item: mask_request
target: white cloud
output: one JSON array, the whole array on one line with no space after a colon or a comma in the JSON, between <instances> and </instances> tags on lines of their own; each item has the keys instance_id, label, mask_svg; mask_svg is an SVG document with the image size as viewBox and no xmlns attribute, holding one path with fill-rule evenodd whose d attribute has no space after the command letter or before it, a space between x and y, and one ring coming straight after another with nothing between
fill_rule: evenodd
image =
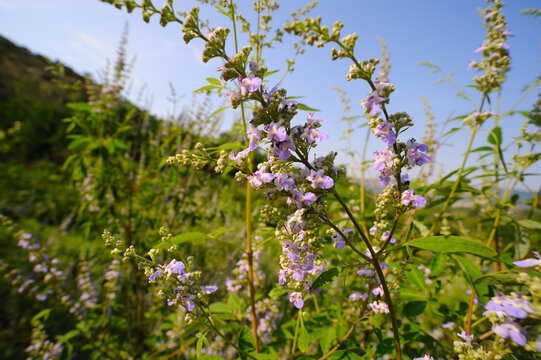
<instances>
[{"instance_id":1,"label":"white cloud","mask_svg":"<svg viewBox=\"0 0 541 360\"><path fill-rule=\"evenodd\" d=\"M114 41L110 38L100 38L93 34L79 31L75 33L75 38L68 42L68 46L77 54L79 59L78 64L84 68L95 70L102 69L107 61L105 60L114 58L116 47Z\"/></svg>"}]
</instances>

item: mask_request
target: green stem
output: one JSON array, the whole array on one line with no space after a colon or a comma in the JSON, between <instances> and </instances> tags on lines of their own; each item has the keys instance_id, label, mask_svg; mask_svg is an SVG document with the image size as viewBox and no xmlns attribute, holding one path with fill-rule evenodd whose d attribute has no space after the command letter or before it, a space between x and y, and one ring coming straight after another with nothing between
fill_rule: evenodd
<instances>
[{"instance_id":1,"label":"green stem","mask_svg":"<svg viewBox=\"0 0 541 360\"><path fill-rule=\"evenodd\" d=\"M256 353L260 352L257 329L257 317L255 305L255 291L253 271L253 254L251 229L252 225L251 223L252 211L251 202L252 204L252 189L248 181L246 184L246 197L245 206L246 210L245 214L246 220L246 251L248 266L248 279L249 289L251 320L252 330ZM231 19L233 24L233 28L235 44L235 52L238 53L238 46L236 25L235 14L235 10L233 0L230 1ZM243 103L241 103L241 115L242 117L244 134L246 142L248 142L247 131L247 125L245 116ZM253 154L250 152L249 163L249 171L252 172L252 164Z\"/></svg>"},{"instance_id":2,"label":"green stem","mask_svg":"<svg viewBox=\"0 0 541 360\"><path fill-rule=\"evenodd\" d=\"M234 343L216 327L209 312L208 314L204 313L208 320L211 327L216 333L219 336L224 339L227 343L233 347L240 353L242 353L249 358L257 360L258 359L245 351L241 349Z\"/></svg>"},{"instance_id":3,"label":"green stem","mask_svg":"<svg viewBox=\"0 0 541 360\"><path fill-rule=\"evenodd\" d=\"M294 336L291 352L292 356L295 352L297 341L300 324L301 313L301 309L300 308L297 317L297 321Z\"/></svg>"},{"instance_id":4,"label":"green stem","mask_svg":"<svg viewBox=\"0 0 541 360\"><path fill-rule=\"evenodd\" d=\"M333 194L346 212L364 241L371 255L372 263L373 264L383 289L385 298L388 306L391 319L393 335L396 352L396 360L402 360L400 340L398 330L398 326L395 313L393 307L391 296L387 285L386 280L380 265L378 255L374 250L369 240L363 232L351 211L347 205L334 188L333 190Z\"/></svg>"}]
</instances>

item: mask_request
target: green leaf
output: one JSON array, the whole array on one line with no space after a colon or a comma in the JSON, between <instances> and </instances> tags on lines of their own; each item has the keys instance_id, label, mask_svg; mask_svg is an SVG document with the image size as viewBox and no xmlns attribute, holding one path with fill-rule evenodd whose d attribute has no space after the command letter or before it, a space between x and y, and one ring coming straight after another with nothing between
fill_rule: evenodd
<instances>
[{"instance_id":1,"label":"green leaf","mask_svg":"<svg viewBox=\"0 0 541 360\"><path fill-rule=\"evenodd\" d=\"M518 260L522 259L527 256L528 253L530 248L530 240L528 234L528 232L524 231L522 228L518 227L518 228L516 232L515 249L514 259Z\"/></svg>"},{"instance_id":2,"label":"green leaf","mask_svg":"<svg viewBox=\"0 0 541 360\"><path fill-rule=\"evenodd\" d=\"M407 316L411 317L415 317L422 314L424 311L426 307L427 303L426 301L410 301L404 305L404 314Z\"/></svg>"},{"instance_id":3,"label":"green leaf","mask_svg":"<svg viewBox=\"0 0 541 360\"><path fill-rule=\"evenodd\" d=\"M239 348L240 349L247 353L251 353L251 352L255 351L255 345L252 332L251 331L247 326L243 326L239 334L237 344ZM249 358L242 352L239 352L239 355L242 360Z\"/></svg>"},{"instance_id":4,"label":"green leaf","mask_svg":"<svg viewBox=\"0 0 541 360\"><path fill-rule=\"evenodd\" d=\"M199 232L190 232L186 233L175 236L168 241L173 244L177 244L189 242L197 242L204 239L207 235L203 233Z\"/></svg>"},{"instance_id":5,"label":"green leaf","mask_svg":"<svg viewBox=\"0 0 541 360\"><path fill-rule=\"evenodd\" d=\"M487 138L487 140L490 144L499 146L501 144L502 140L502 131L500 127L498 126L496 126L489 134Z\"/></svg>"},{"instance_id":6,"label":"green leaf","mask_svg":"<svg viewBox=\"0 0 541 360\"><path fill-rule=\"evenodd\" d=\"M408 242L410 240L412 233L414 224L412 222L409 227L406 235L405 242Z\"/></svg>"},{"instance_id":7,"label":"green leaf","mask_svg":"<svg viewBox=\"0 0 541 360\"><path fill-rule=\"evenodd\" d=\"M46 321L50 314L52 310L53 309L46 309L41 311L37 314L31 319L31 323L33 324L37 321L43 318L44 321Z\"/></svg>"},{"instance_id":8,"label":"green leaf","mask_svg":"<svg viewBox=\"0 0 541 360\"><path fill-rule=\"evenodd\" d=\"M278 357L274 354L258 353L253 352L249 354L259 360L274 360Z\"/></svg>"},{"instance_id":9,"label":"green leaf","mask_svg":"<svg viewBox=\"0 0 541 360\"><path fill-rule=\"evenodd\" d=\"M483 274L476 265L466 258L458 255L452 255L459 263L465 272L466 278L470 284L474 287L478 297L481 302L485 303L490 299L488 285L482 284L476 284L475 280L483 276Z\"/></svg>"},{"instance_id":10,"label":"green leaf","mask_svg":"<svg viewBox=\"0 0 541 360\"><path fill-rule=\"evenodd\" d=\"M227 305L232 307L233 309L237 310L241 310L242 306L239 297L236 293L230 293L228 298Z\"/></svg>"},{"instance_id":11,"label":"green leaf","mask_svg":"<svg viewBox=\"0 0 541 360\"><path fill-rule=\"evenodd\" d=\"M209 307L212 313L230 313L234 311L234 309L230 304L226 304L221 302L217 302L210 305Z\"/></svg>"},{"instance_id":12,"label":"green leaf","mask_svg":"<svg viewBox=\"0 0 541 360\"><path fill-rule=\"evenodd\" d=\"M421 235L421 236L425 237L426 236L430 233L429 229L422 223L416 220L413 220L413 223L416 228Z\"/></svg>"},{"instance_id":13,"label":"green leaf","mask_svg":"<svg viewBox=\"0 0 541 360\"><path fill-rule=\"evenodd\" d=\"M319 275L317 279L312 283L311 289L315 291L317 289L331 282L340 274L341 270L340 268L336 267L325 271Z\"/></svg>"},{"instance_id":14,"label":"green leaf","mask_svg":"<svg viewBox=\"0 0 541 360\"><path fill-rule=\"evenodd\" d=\"M315 109L305 105L301 103L299 103L297 104L297 108L298 110L311 111L320 111L317 109Z\"/></svg>"},{"instance_id":15,"label":"green leaf","mask_svg":"<svg viewBox=\"0 0 541 360\"><path fill-rule=\"evenodd\" d=\"M322 332L320 340L320 346L321 348L323 353L327 353L332 343L337 336L336 329L332 327L326 327Z\"/></svg>"},{"instance_id":16,"label":"green leaf","mask_svg":"<svg viewBox=\"0 0 541 360\"><path fill-rule=\"evenodd\" d=\"M497 255L495 251L489 247L475 240L462 237L452 236L431 236L427 237L415 239L405 244L405 245L436 252L450 253L459 252L464 252L483 257L493 257Z\"/></svg>"},{"instance_id":17,"label":"green leaf","mask_svg":"<svg viewBox=\"0 0 541 360\"><path fill-rule=\"evenodd\" d=\"M63 343L67 343L70 339L80 335L80 331L76 329L73 329L62 335L59 335L55 337L57 341L58 342Z\"/></svg>"},{"instance_id":18,"label":"green leaf","mask_svg":"<svg viewBox=\"0 0 541 360\"><path fill-rule=\"evenodd\" d=\"M445 137L461 129L460 127L455 127L457 128L453 128L445 133L442 137Z\"/></svg>"},{"instance_id":19,"label":"green leaf","mask_svg":"<svg viewBox=\"0 0 541 360\"><path fill-rule=\"evenodd\" d=\"M472 150L469 152L492 152L493 150L493 148L489 146L481 146L483 147L479 147Z\"/></svg>"},{"instance_id":20,"label":"green leaf","mask_svg":"<svg viewBox=\"0 0 541 360\"><path fill-rule=\"evenodd\" d=\"M218 355L215 355L201 354L200 359L205 360L225 360L224 358Z\"/></svg>"},{"instance_id":21,"label":"green leaf","mask_svg":"<svg viewBox=\"0 0 541 360\"><path fill-rule=\"evenodd\" d=\"M356 354L352 352L345 350L339 350L335 352L334 352L329 359L332 360L362 360L365 359Z\"/></svg>"},{"instance_id":22,"label":"green leaf","mask_svg":"<svg viewBox=\"0 0 541 360\"><path fill-rule=\"evenodd\" d=\"M426 295L421 293L420 293L418 289L415 289L407 285L401 285L400 288L400 298L403 299L412 299L419 300L426 299Z\"/></svg>"},{"instance_id":23,"label":"green leaf","mask_svg":"<svg viewBox=\"0 0 541 360\"><path fill-rule=\"evenodd\" d=\"M222 87L222 85L221 81L215 78L209 78L211 77L205 79L210 83L210 84L215 85Z\"/></svg>"},{"instance_id":24,"label":"green leaf","mask_svg":"<svg viewBox=\"0 0 541 360\"><path fill-rule=\"evenodd\" d=\"M160 242L160 243L153 246L154 249L161 250L168 248L172 245L173 245L172 243L168 241L163 241L165 242Z\"/></svg>"},{"instance_id":25,"label":"green leaf","mask_svg":"<svg viewBox=\"0 0 541 360\"><path fill-rule=\"evenodd\" d=\"M197 336L198 338L196 345L196 356L198 360L201 357L203 344L203 336ZM201 333L196 334L199 335L201 335Z\"/></svg>"},{"instance_id":26,"label":"green leaf","mask_svg":"<svg viewBox=\"0 0 541 360\"><path fill-rule=\"evenodd\" d=\"M269 76L279 72L281 70L272 70L274 71L269 71L265 72L265 75L264 73L263 78L265 78Z\"/></svg>"},{"instance_id":27,"label":"green leaf","mask_svg":"<svg viewBox=\"0 0 541 360\"><path fill-rule=\"evenodd\" d=\"M232 231L234 230L232 229L228 229L224 227L221 227L209 234L209 236L216 237Z\"/></svg>"},{"instance_id":28,"label":"green leaf","mask_svg":"<svg viewBox=\"0 0 541 360\"><path fill-rule=\"evenodd\" d=\"M67 106L71 109L77 111L85 112L89 112L93 109L93 105L83 102L80 102L76 103L68 103Z\"/></svg>"},{"instance_id":29,"label":"green leaf","mask_svg":"<svg viewBox=\"0 0 541 360\"><path fill-rule=\"evenodd\" d=\"M421 290L426 293L427 290L424 273L415 266L411 265L406 273L406 276L409 281L416 286Z\"/></svg>"},{"instance_id":30,"label":"green leaf","mask_svg":"<svg viewBox=\"0 0 541 360\"><path fill-rule=\"evenodd\" d=\"M222 107L218 109L212 113L207 117L207 120L211 119L213 116L224 110L229 108L229 106L225 106L223 107Z\"/></svg>"},{"instance_id":31,"label":"green leaf","mask_svg":"<svg viewBox=\"0 0 541 360\"><path fill-rule=\"evenodd\" d=\"M216 89L218 89L222 88L214 85L207 85L193 91L195 93L208 91Z\"/></svg>"},{"instance_id":32,"label":"green leaf","mask_svg":"<svg viewBox=\"0 0 541 360\"><path fill-rule=\"evenodd\" d=\"M298 341L298 346L301 351L303 353L307 351L309 343L309 335L307 329L305 328L304 323L301 318L301 324Z\"/></svg>"},{"instance_id":33,"label":"green leaf","mask_svg":"<svg viewBox=\"0 0 541 360\"><path fill-rule=\"evenodd\" d=\"M430 267L431 273L432 276L436 276L440 274L445 268L447 263L448 257L445 253L437 253L432 259Z\"/></svg>"},{"instance_id":34,"label":"green leaf","mask_svg":"<svg viewBox=\"0 0 541 360\"><path fill-rule=\"evenodd\" d=\"M278 288L272 288L268 294L269 297L274 298L279 297L290 291L288 289Z\"/></svg>"},{"instance_id":35,"label":"green leaf","mask_svg":"<svg viewBox=\"0 0 541 360\"><path fill-rule=\"evenodd\" d=\"M529 219L522 219L524 220L519 220L518 222L520 226L531 230L540 230L541 228L541 222Z\"/></svg>"},{"instance_id":36,"label":"green leaf","mask_svg":"<svg viewBox=\"0 0 541 360\"><path fill-rule=\"evenodd\" d=\"M474 284L498 285L503 285L507 286L516 285L521 285L518 281L518 274L514 272L510 271L500 271L502 272L497 272L481 276L474 280Z\"/></svg>"}]
</instances>

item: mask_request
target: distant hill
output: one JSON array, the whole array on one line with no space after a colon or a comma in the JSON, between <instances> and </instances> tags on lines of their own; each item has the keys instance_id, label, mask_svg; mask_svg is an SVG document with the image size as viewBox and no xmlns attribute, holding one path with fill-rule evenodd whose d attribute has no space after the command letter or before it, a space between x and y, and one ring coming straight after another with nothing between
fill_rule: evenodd
<instances>
[{"instance_id":1,"label":"distant hill","mask_svg":"<svg viewBox=\"0 0 541 360\"><path fill-rule=\"evenodd\" d=\"M47 158L58 162L62 161L62 151L66 148L67 140L65 136L64 125L61 120L70 114L66 104L72 101L80 101L85 99L85 92L81 89L76 91L60 87L49 68L58 64L43 56L34 54L25 48L20 47L0 35L0 129L4 134L4 141L10 141L9 150L0 153L0 158L14 158L26 161L31 161L41 158ZM64 80L73 85L83 82L84 78L68 67L64 67ZM8 131L15 127L18 131Z\"/></svg>"}]
</instances>

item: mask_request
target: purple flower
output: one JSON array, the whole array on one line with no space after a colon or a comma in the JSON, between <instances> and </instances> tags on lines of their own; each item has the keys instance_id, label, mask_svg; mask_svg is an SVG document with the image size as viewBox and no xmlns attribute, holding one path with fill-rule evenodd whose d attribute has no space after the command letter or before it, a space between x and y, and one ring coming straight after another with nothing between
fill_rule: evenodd
<instances>
[{"instance_id":1,"label":"purple flower","mask_svg":"<svg viewBox=\"0 0 541 360\"><path fill-rule=\"evenodd\" d=\"M457 335L465 341L468 347L472 347L473 335L466 332L467 331L462 331L461 333L457 333Z\"/></svg>"},{"instance_id":2,"label":"purple flower","mask_svg":"<svg viewBox=\"0 0 541 360\"><path fill-rule=\"evenodd\" d=\"M389 309L387 304L385 302L381 301L375 301L369 304L369 305L372 310L375 314L382 313L389 313Z\"/></svg>"},{"instance_id":3,"label":"purple flower","mask_svg":"<svg viewBox=\"0 0 541 360\"><path fill-rule=\"evenodd\" d=\"M158 269L157 271L150 275L149 280L150 281L152 281L159 277L162 273L163 273L161 269Z\"/></svg>"},{"instance_id":4,"label":"purple flower","mask_svg":"<svg viewBox=\"0 0 541 360\"><path fill-rule=\"evenodd\" d=\"M527 344L527 340L525 335L526 331L521 326L514 322L507 322L500 325L495 325L491 328L496 334L505 339L510 338L512 341L521 346L525 346Z\"/></svg>"},{"instance_id":5,"label":"purple flower","mask_svg":"<svg viewBox=\"0 0 541 360\"><path fill-rule=\"evenodd\" d=\"M412 360L433 360L435 359L428 354L430 353L425 353L425 356L423 357L415 358Z\"/></svg>"},{"instance_id":6,"label":"purple flower","mask_svg":"<svg viewBox=\"0 0 541 360\"><path fill-rule=\"evenodd\" d=\"M386 150L382 151L375 151L373 154L375 158L375 161L372 167L373 170L382 170L385 168L392 168L393 164L394 164L393 159L396 156L392 151Z\"/></svg>"},{"instance_id":7,"label":"purple flower","mask_svg":"<svg viewBox=\"0 0 541 360\"><path fill-rule=\"evenodd\" d=\"M248 155L250 151L250 148L248 148L241 151L237 154L235 154L235 151L232 151L229 157L229 158L237 163L237 165L240 165L242 161L242 159Z\"/></svg>"},{"instance_id":8,"label":"purple flower","mask_svg":"<svg viewBox=\"0 0 541 360\"><path fill-rule=\"evenodd\" d=\"M354 292L349 296L349 300L353 302L360 301L362 300L363 301L367 299L369 295L365 293L355 292Z\"/></svg>"},{"instance_id":9,"label":"purple flower","mask_svg":"<svg viewBox=\"0 0 541 360\"><path fill-rule=\"evenodd\" d=\"M299 209L303 207L303 204L307 206L311 206L317 199L317 196L311 192L304 193L302 190L292 190L292 194L293 193L292 197L288 198L288 204L295 204Z\"/></svg>"},{"instance_id":10,"label":"purple flower","mask_svg":"<svg viewBox=\"0 0 541 360\"><path fill-rule=\"evenodd\" d=\"M513 262L516 266L523 267L532 267L541 266L541 257L538 252L532 251L534 258L531 258Z\"/></svg>"},{"instance_id":11,"label":"purple flower","mask_svg":"<svg viewBox=\"0 0 541 360\"><path fill-rule=\"evenodd\" d=\"M287 279L288 271L284 269L281 269L277 274L279 282L279 284L284 285L286 283Z\"/></svg>"},{"instance_id":12,"label":"purple flower","mask_svg":"<svg viewBox=\"0 0 541 360\"><path fill-rule=\"evenodd\" d=\"M366 99L361 102L361 107L366 109L366 111L370 113L371 116L375 116L381 109L381 103L386 100L385 99L385 98L378 96L377 93L371 92Z\"/></svg>"},{"instance_id":13,"label":"purple flower","mask_svg":"<svg viewBox=\"0 0 541 360\"><path fill-rule=\"evenodd\" d=\"M256 73L258 69L258 65L256 61L253 61L249 63L249 67L251 72L254 74Z\"/></svg>"},{"instance_id":14,"label":"purple flower","mask_svg":"<svg viewBox=\"0 0 541 360\"><path fill-rule=\"evenodd\" d=\"M281 245L283 246L282 253L287 255L288 258L291 262L296 263L299 259L300 258L298 248L298 244L294 243L289 240L287 240Z\"/></svg>"},{"instance_id":15,"label":"purple flower","mask_svg":"<svg viewBox=\"0 0 541 360\"><path fill-rule=\"evenodd\" d=\"M382 239L385 241L387 241L390 235L390 231L387 231L382 234ZM392 244L396 243L396 239L393 237L395 236L391 237L390 243Z\"/></svg>"},{"instance_id":16,"label":"purple flower","mask_svg":"<svg viewBox=\"0 0 541 360\"><path fill-rule=\"evenodd\" d=\"M335 246L338 250L342 250L345 246L346 245L344 240L342 236L340 234L336 234L332 236L332 238L334 241L334 248ZM354 229L346 229L344 226L343 233L348 239L350 233L353 232Z\"/></svg>"},{"instance_id":17,"label":"purple flower","mask_svg":"<svg viewBox=\"0 0 541 360\"><path fill-rule=\"evenodd\" d=\"M294 292L290 294L289 301L293 303L295 307L296 307L299 309L303 307L304 303L301 292Z\"/></svg>"},{"instance_id":18,"label":"purple flower","mask_svg":"<svg viewBox=\"0 0 541 360\"><path fill-rule=\"evenodd\" d=\"M380 170L380 174L379 178L380 184L384 187L386 187L389 183L392 176L396 174L392 169L388 168L384 168Z\"/></svg>"},{"instance_id":19,"label":"purple flower","mask_svg":"<svg viewBox=\"0 0 541 360\"><path fill-rule=\"evenodd\" d=\"M263 183L267 183L271 182L274 178L274 174L265 172L266 171L266 167L261 167L258 171L254 172L253 175L247 177L252 187L252 188L256 189L260 187Z\"/></svg>"},{"instance_id":20,"label":"purple flower","mask_svg":"<svg viewBox=\"0 0 541 360\"><path fill-rule=\"evenodd\" d=\"M371 277L375 275L374 271L368 268L361 268L361 269L357 271L357 275L360 276Z\"/></svg>"},{"instance_id":21,"label":"purple flower","mask_svg":"<svg viewBox=\"0 0 541 360\"><path fill-rule=\"evenodd\" d=\"M393 130L394 124L387 122L382 122L377 125L375 129L373 129L373 132L376 137L381 137L384 142L388 145L393 145L396 141L396 136Z\"/></svg>"},{"instance_id":22,"label":"purple flower","mask_svg":"<svg viewBox=\"0 0 541 360\"><path fill-rule=\"evenodd\" d=\"M166 265L164 271L166 273L170 276L174 273L177 274L182 274L184 273L185 265L182 261L178 261L174 259L172 261L167 264Z\"/></svg>"},{"instance_id":23,"label":"purple flower","mask_svg":"<svg viewBox=\"0 0 541 360\"><path fill-rule=\"evenodd\" d=\"M206 285L201 287L201 291L205 294L209 294L213 293L217 291L218 287L214 285Z\"/></svg>"},{"instance_id":24,"label":"purple flower","mask_svg":"<svg viewBox=\"0 0 541 360\"><path fill-rule=\"evenodd\" d=\"M494 297L486 304L485 308L486 312L491 311L495 312L501 315L505 314L510 317L518 319L523 319L527 317L529 313L533 314L534 312L530 305L528 301L524 299L518 294L516 298L510 298L500 293Z\"/></svg>"},{"instance_id":25,"label":"purple flower","mask_svg":"<svg viewBox=\"0 0 541 360\"><path fill-rule=\"evenodd\" d=\"M239 102L241 98L241 94L237 92L229 92L224 95L228 96L228 101L232 107L233 105L234 109L237 105L238 107L238 102Z\"/></svg>"},{"instance_id":26,"label":"purple flower","mask_svg":"<svg viewBox=\"0 0 541 360\"><path fill-rule=\"evenodd\" d=\"M280 161L284 161L288 159L291 155L290 150L294 151L296 149L295 145L291 136L287 136L285 140L286 141L279 142L275 142L273 141L271 146L270 148L272 152L274 155L278 155Z\"/></svg>"},{"instance_id":27,"label":"purple flower","mask_svg":"<svg viewBox=\"0 0 541 360\"><path fill-rule=\"evenodd\" d=\"M268 136L271 141L274 141L278 143L282 142L286 140L287 134L286 130L282 125L281 127L281 122L277 122L279 123L272 123L265 126L265 130L268 132Z\"/></svg>"},{"instance_id":28,"label":"purple flower","mask_svg":"<svg viewBox=\"0 0 541 360\"><path fill-rule=\"evenodd\" d=\"M382 285L379 285L379 286L373 289L372 292L375 296L383 296L384 294L383 288Z\"/></svg>"},{"instance_id":29,"label":"purple flower","mask_svg":"<svg viewBox=\"0 0 541 360\"><path fill-rule=\"evenodd\" d=\"M245 78L239 78L241 94L244 96L250 93L254 92L258 90L262 83L261 79L252 75L249 76Z\"/></svg>"},{"instance_id":30,"label":"purple flower","mask_svg":"<svg viewBox=\"0 0 541 360\"><path fill-rule=\"evenodd\" d=\"M299 103L298 101L294 100L287 100L285 97L282 102L280 104L278 108L278 111L288 110L286 109L291 106Z\"/></svg>"},{"instance_id":31,"label":"purple flower","mask_svg":"<svg viewBox=\"0 0 541 360\"><path fill-rule=\"evenodd\" d=\"M263 91L262 95L265 101L268 103L270 102L270 99L275 92L277 91L278 85L276 85L269 91Z\"/></svg>"},{"instance_id":32,"label":"purple flower","mask_svg":"<svg viewBox=\"0 0 541 360\"><path fill-rule=\"evenodd\" d=\"M414 194L414 189L410 188L402 193L402 203L407 206L411 203L412 204L416 207L425 207L426 203L426 201L422 196Z\"/></svg>"},{"instance_id":33,"label":"purple flower","mask_svg":"<svg viewBox=\"0 0 541 360\"><path fill-rule=\"evenodd\" d=\"M408 162L411 167L416 165L420 166L426 163L431 162L431 158L422 153L428 150L428 146L424 144L418 144L414 138L410 138L412 139L408 140L406 149Z\"/></svg>"},{"instance_id":34,"label":"purple flower","mask_svg":"<svg viewBox=\"0 0 541 360\"><path fill-rule=\"evenodd\" d=\"M274 182L276 186L279 191L284 190L289 191L293 190L295 186L295 182L294 178L289 177L289 175L285 173L276 173L274 177Z\"/></svg>"},{"instance_id":35,"label":"purple flower","mask_svg":"<svg viewBox=\"0 0 541 360\"><path fill-rule=\"evenodd\" d=\"M188 312L190 312L194 309L195 305L193 301L192 301L195 297L194 295L190 294L183 294L185 295L181 295L180 299L186 306Z\"/></svg>"},{"instance_id":36,"label":"purple flower","mask_svg":"<svg viewBox=\"0 0 541 360\"><path fill-rule=\"evenodd\" d=\"M312 169L311 173L306 179L311 182L314 189L317 189L318 187L322 189L328 189L334 186L334 181L331 177L324 175L324 171L322 170L315 172Z\"/></svg>"},{"instance_id":37,"label":"purple flower","mask_svg":"<svg viewBox=\"0 0 541 360\"><path fill-rule=\"evenodd\" d=\"M250 140L248 150L251 151L255 150L257 148L258 142L259 141L261 140L263 133L262 131L254 127L253 126L251 130L247 132L247 134L250 138Z\"/></svg>"}]
</instances>

